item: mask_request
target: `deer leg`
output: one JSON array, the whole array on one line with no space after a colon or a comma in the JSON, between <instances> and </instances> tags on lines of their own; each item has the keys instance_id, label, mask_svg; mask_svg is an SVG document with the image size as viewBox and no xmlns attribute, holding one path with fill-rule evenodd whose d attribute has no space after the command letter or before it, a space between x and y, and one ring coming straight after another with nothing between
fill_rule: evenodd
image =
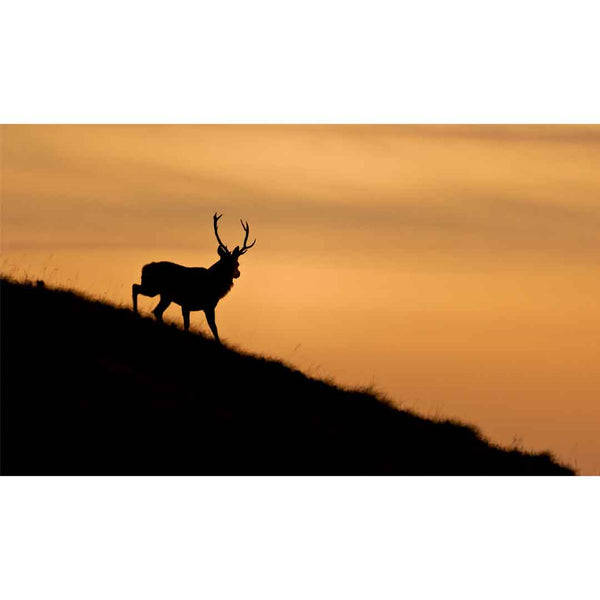
<instances>
[{"instance_id":1,"label":"deer leg","mask_svg":"<svg viewBox=\"0 0 600 600\"><path fill-rule=\"evenodd\" d=\"M138 313L138 305L137 298L139 294L146 296L153 297L157 295L157 291L146 289L144 289L143 285L136 284L132 284L132 290L133 308L135 313Z\"/></svg>"},{"instance_id":2,"label":"deer leg","mask_svg":"<svg viewBox=\"0 0 600 600\"><path fill-rule=\"evenodd\" d=\"M189 330L190 322L190 310L186 308L182 307L182 313L184 325L184 328L186 331Z\"/></svg>"},{"instance_id":3,"label":"deer leg","mask_svg":"<svg viewBox=\"0 0 600 600\"><path fill-rule=\"evenodd\" d=\"M204 309L205 315L209 326L212 332L215 339L219 344L221 343L219 337L217 328L215 320L215 308L210 308L208 309Z\"/></svg>"},{"instance_id":4,"label":"deer leg","mask_svg":"<svg viewBox=\"0 0 600 600\"><path fill-rule=\"evenodd\" d=\"M133 309L136 314L138 313L137 301L137 297L140 292L141 294L141 286L138 284L133 284L132 287L132 291Z\"/></svg>"},{"instance_id":5,"label":"deer leg","mask_svg":"<svg viewBox=\"0 0 600 600\"><path fill-rule=\"evenodd\" d=\"M157 320L162 322L162 316L164 312L171 303L170 300L161 295L159 304L156 307L152 312L155 316Z\"/></svg>"}]
</instances>

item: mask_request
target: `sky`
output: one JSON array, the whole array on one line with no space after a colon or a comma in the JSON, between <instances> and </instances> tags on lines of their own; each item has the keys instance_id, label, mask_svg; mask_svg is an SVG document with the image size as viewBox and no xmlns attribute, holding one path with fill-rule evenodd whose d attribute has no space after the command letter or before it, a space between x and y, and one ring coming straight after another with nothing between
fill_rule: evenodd
<instances>
[{"instance_id":1,"label":"sky","mask_svg":"<svg viewBox=\"0 0 600 600\"><path fill-rule=\"evenodd\" d=\"M600 474L600 369L596 368L600 347L600 126L580 125L117 125L11 125L2 127L1 272L17 277L42 278L50 284L72 287L121 305L130 305L131 283L138 282L141 265L154 260L169 260L189 266L208 266L217 260L211 214L223 212L219 232L229 248L244 240L239 218L249 221L251 238L258 242L240 261L241 277L217 309L217 323L223 340L246 351L271 356L347 386L373 386L398 405L429 415L458 419L476 426L494 442L539 451L548 450L585 474ZM192 313L192 327L208 333L203 314ZM147 314L157 301L140 296L140 306ZM165 316L181 323L176 305Z\"/></svg>"}]
</instances>

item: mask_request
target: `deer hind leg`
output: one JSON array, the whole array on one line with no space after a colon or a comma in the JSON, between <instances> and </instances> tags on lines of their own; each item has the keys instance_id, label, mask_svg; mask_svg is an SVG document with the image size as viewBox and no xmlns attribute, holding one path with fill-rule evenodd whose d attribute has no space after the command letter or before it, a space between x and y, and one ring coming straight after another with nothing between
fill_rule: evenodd
<instances>
[{"instance_id":1,"label":"deer hind leg","mask_svg":"<svg viewBox=\"0 0 600 600\"><path fill-rule=\"evenodd\" d=\"M157 292L143 287L143 283L142 285L136 284L132 284L132 292L133 308L135 313L138 313L138 305L137 298L139 294L146 296L153 297L157 295Z\"/></svg>"},{"instance_id":2,"label":"deer hind leg","mask_svg":"<svg viewBox=\"0 0 600 600\"><path fill-rule=\"evenodd\" d=\"M164 312L168 307L171 303L171 300L162 295L161 295L159 303L153 311L152 311L157 320L162 322L162 317Z\"/></svg>"},{"instance_id":3,"label":"deer hind leg","mask_svg":"<svg viewBox=\"0 0 600 600\"><path fill-rule=\"evenodd\" d=\"M133 284L132 287L132 291L133 309L136 314L138 313L137 298L138 294L142 293L142 288L143 287L138 284Z\"/></svg>"}]
</instances>

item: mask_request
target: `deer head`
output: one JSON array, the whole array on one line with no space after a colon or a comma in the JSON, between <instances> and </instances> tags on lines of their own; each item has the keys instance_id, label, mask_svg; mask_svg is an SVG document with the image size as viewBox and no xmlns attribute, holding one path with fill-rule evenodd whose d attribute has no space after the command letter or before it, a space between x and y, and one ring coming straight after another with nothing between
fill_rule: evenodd
<instances>
[{"instance_id":1,"label":"deer head","mask_svg":"<svg viewBox=\"0 0 600 600\"><path fill-rule=\"evenodd\" d=\"M256 242L256 238L250 245L247 245L249 234L249 225L241 220L240 221L245 232L245 236L242 248L236 246L232 252L227 247L221 240L218 233L218 221L222 215L218 215L214 213L213 220L215 235L219 244L217 251L221 262L231 267L233 278L237 278L240 276L239 265L239 257L253 247Z\"/></svg>"}]
</instances>

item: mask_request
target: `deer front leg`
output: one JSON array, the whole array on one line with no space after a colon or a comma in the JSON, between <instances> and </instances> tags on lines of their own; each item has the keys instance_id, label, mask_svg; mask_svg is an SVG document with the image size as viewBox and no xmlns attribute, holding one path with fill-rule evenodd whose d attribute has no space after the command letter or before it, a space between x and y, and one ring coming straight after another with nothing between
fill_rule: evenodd
<instances>
[{"instance_id":1,"label":"deer front leg","mask_svg":"<svg viewBox=\"0 0 600 600\"><path fill-rule=\"evenodd\" d=\"M189 330L190 322L190 310L184 307L182 307L182 313L184 325L184 330L187 331Z\"/></svg>"},{"instance_id":2,"label":"deer front leg","mask_svg":"<svg viewBox=\"0 0 600 600\"><path fill-rule=\"evenodd\" d=\"M209 326L212 332L215 339L219 344L221 343L219 337L217 328L215 320L215 311L214 307L212 308L204 309L205 315Z\"/></svg>"}]
</instances>

